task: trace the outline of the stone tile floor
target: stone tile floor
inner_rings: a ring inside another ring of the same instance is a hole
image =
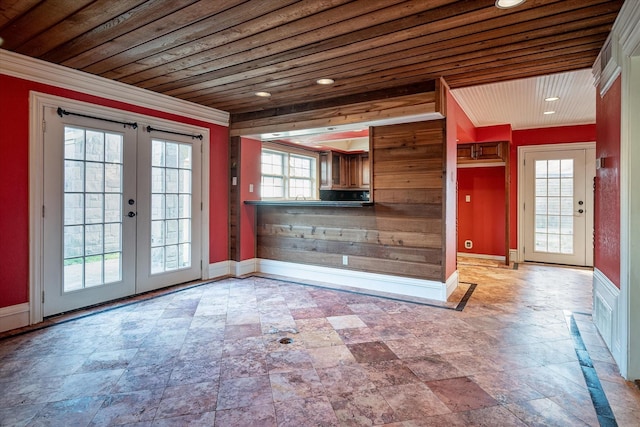
[[[227,279],[182,290],[76,319],[64,317],[64,323],[0,340],[0,426],[44,426],[356,426],[377,425],[400,426],[595,426],[600,425],[575,352],[565,313],[571,310],[619,426],[640,426],[640,390],[623,380],[591,320],[591,270],[520,264],[518,270],[490,262],[467,259],[459,263],[461,286],[447,304],[424,305],[292,283],[269,278]],[[463,311],[453,310],[471,282],[478,284]],[[280,343],[281,338],[292,338],[289,344]]]

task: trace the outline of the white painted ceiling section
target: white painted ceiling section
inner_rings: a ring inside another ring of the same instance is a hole
[[[596,90],[594,86],[594,79],[590,69],[576,71],[464,88],[453,89],[452,94],[476,127],[504,124],[511,124],[513,130],[595,123],[596,117],[595,107],[596,99]],[[553,96],[560,97],[557,101],[549,102],[544,99]],[[545,111],[555,111],[555,114],[544,114]]]

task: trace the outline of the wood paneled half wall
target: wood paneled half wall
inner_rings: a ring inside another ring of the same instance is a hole
[[[259,206],[257,221],[257,258],[401,276],[441,282],[446,282],[444,267],[444,250],[443,203],[444,197],[443,174],[445,167],[445,120],[431,121],[384,126],[371,128],[371,153],[373,173],[372,191],[374,198],[373,206],[351,207],[307,206]],[[348,256],[348,265],[343,264],[344,255]]]

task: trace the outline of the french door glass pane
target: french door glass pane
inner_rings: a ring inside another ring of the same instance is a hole
[[[535,160],[535,167],[536,182],[535,187],[535,251],[563,254],[574,254],[574,248],[573,200],[574,168],[573,159],[558,159],[556,160]]]
[[[122,279],[122,243],[123,135],[115,133],[65,126],[64,199],[63,288],[65,292],[117,282]]]
[[[152,140],[151,199],[151,273],[156,274],[191,267],[191,240],[192,150],[192,145],[158,140]]]

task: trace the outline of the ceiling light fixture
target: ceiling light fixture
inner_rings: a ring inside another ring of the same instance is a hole
[[[549,115],[554,114],[557,112],[553,111],[546,111],[542,113],[545,115]]]
[[[506,9],[516,7],[524,3],[527,0],[496,0],[495,5],[498,8],[502,9]]]
[[[548,97],[544,99],[545,101],[550,102],[556,101],[560,99],[559,97],[555,96],[550,96],[552,97]]]
[[[334,83],[335,81],[335,80],[328,78],[322,78],[317,80],[316,79],[316,83],[322,85],[329,85]]]
[[[259,92],[255,92],[255,95],[261,97],[270,97],[272,93],[260,91]]]

